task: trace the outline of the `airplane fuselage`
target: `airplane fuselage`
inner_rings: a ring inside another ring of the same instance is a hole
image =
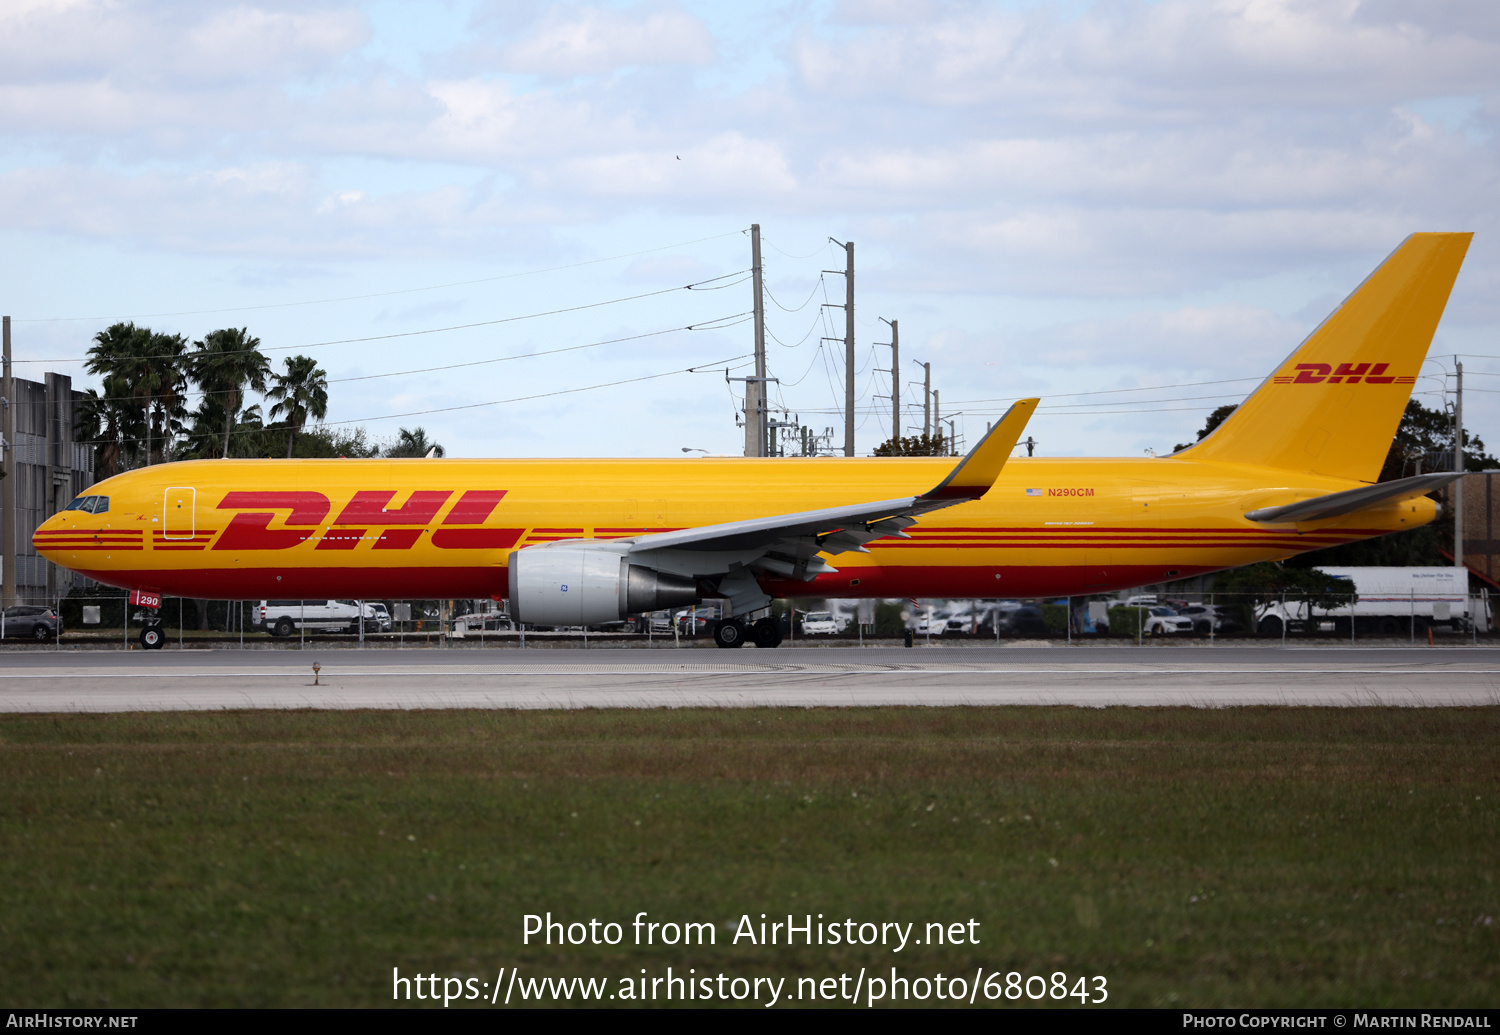
[[[954,466],[953,458],[706,458],[655,460],[216,460],[165,464],[120,474],[85,491],[108,499],[108,511],[67,510],[50,518],[35,532],[34,543],[46,558],[107,585],[198,598],[241,599],[321,597],[411,599],[504,597],[510,551],[568,540],[626,539],[651,533],[912,495],[935,482]],[[984,498],[925,515],[900,538],[875,539],[864,553],[846,552],[825,558],[838,570],[806,582],[761,575],[761,586],[774,596],[885,597],[1026,597],[1101,593],[1248,564],[1420,526],[1435,517],[1434,502],[1421,496],[1330,520],[1270,525],[1245,518],[1245,512],[1354,488],[1362,483],[1266,467],[1179,459],[1017,459],[1010,460]]]

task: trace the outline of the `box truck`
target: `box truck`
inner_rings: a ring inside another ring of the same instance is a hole
[[[1350,580],[1356,599],[1352,608],[1347,604],[1330,609],[1312,608],[1303,601],[1272,602],[1257,609],[1257,627],[1261,635],[1281,635],[1284,627],[1287,631],[1329,631],[1348,634],[1352,619],[1355,633],[1391,635],[1424,630],[1430,626],[1444,626],[1456,631],[1469,628],[1471,621],[1488,630],[1490,623],[1488,599],[1469,595],[1467,569],[1451,567],[1320,567],[1331,577]]]

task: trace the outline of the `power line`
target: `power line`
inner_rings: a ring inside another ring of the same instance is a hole
[[[706,280],[659,290],[592,303],[511,317],[440,327],[346,339],[340,339],[289,346],[268,346],[259,350],[264,352],[314,348],[341,344],[362,343],[485,327],[580,311],[672,293],[681,290],[696,290],[705,285],[743,274],[748,271],[743,270]],[[12,362],[23,363],[53,363],[88,362],[88,357],[79,358],[19,360]],[[183,354],[163,354],[156,356],[130,357],[135,360],[183,358]],[[216,355],[228,355],[234,352],[223,352]],[[233,350],[246,353],[251,349]]]
[[[819,360],[819,356],[816,352],[803,374],[795,381],[778,383],[778,393],[781,388],[797,387],[811,372],[813,367]]]
[[[367,417],[358,419],[318,422],[317,426],[325,427],[372,423],[378,421],[475,409],[567,395],[653,380],[685,373],[700,373],[709,368],[717,368],[722,364],[743,365],[739,362],[751,354],[742,354],[689,367],[633,378],[498,400]],[[230,435],[258,434],[279,429],[270,426],[257,428],[233,428]],[[105,445],[106,439],[75,443],[81,445]]]
[[[142,319],[171,316],[204,315],[232,312],[244,312],[361,300],[502,281],[577,268],[720,239],[744,233],[743,229],[680,243],[661,246],[575,263],[472,280],[334,298],[188,311],[109,316],[35,318],[13,320],[18,323],[67,322],[115,319]]]
[[[393,372],[329,379],[328,383],[340,383],[442,371],[559,354],[685,331],[700,330],[715,330],[743,323],[750,313],[741,313],[704,323],[689,325],[579,345],[455,364]],[[730,319],[735,323],[724,323]]]
[[[345,421],[327,422],[332,425],[360,424],[382,420],[404,418],[414,416],[461,411],[553,397],[642,382],[687,373],[700,373],[705,368],[716,368],[720,365],[744,359],[753,354],[738,355],[693,366],[655,374],[580,387],[491,401],[377,416]]]
[[[764,285],[765,292],[779,308],[786,312],[795,312],[800,311],[808,305],[816,295],[819,288],[819,283],[815,282],[812,289],[807,297],[802,304],[794,308],[790,308],[784,305],[776,298],[768,285]],[[820,274],[818,281],[823,280]]]
[[[1165,390],[1221,384],[1240,383],[1250,381],[1260,382],[1266,379],[1262,376],[1257,376],[1196,382],[1182,383],[1134,388],[1128,388],[1071,393],[1048,396],[1043,398],[1070,398],[1101,395]],[[955,404],[998,402],[1010,402],[1010,398],[990,398],[986,399],[956,400]]]
[[[1181,397],[1135,401],[1123,401],[1124,405],[1137,405],[1143,407],[1150,407],[1159,403],[1185,401],[1209,401],[1223,399],[1238,398],[1238,396],[1221,393],[1205,396]],[[1048,408],[1057,409],[1061,408],[1074,409],[1085,412],[1088,407],[1118,405],[1121,401],[1108,401],[1093,403],[1063,403],[1055,404]],[[1045,406],[1047,397],[1043,397]],[[1144,409],[1140,412],[1150,412]]]
[[[781,249],[768,239],[763,237],[763,243],[767,244],[785,257],[793,259],[802,260],[807,259],[826,252],[827,248],[826,241],[812,252],[804,255],[796,255],[785,251]]]
[[[767,333],[778,345],[784,348],[791,349],[799,348],[818,329],[822,321],[822,313],[820,312],[815,318],[808,330],[800,340],[790,345],[784,342],[771,331],[768,326]]]
[[[326,378],[326,384],[333,384],[443,371],[560,354],[684,331],[699,330],[716,330],[743,323],[749,313],[742,313],[700,323],[578,345],[527,353],[432,367],[337,378]],[[204,390],[182,393],[182,399],[227,395],[244,389],[225,389],[221,390]],[[98,402],[141,402],[136,396],[101,397]]]

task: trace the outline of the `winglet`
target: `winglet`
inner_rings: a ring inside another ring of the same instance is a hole
[[[1030,418],[1039,404],[1039,398],[1019,399],[937,487],[917,498],[923,501],[979,499],[993,484],[1016,445]]]

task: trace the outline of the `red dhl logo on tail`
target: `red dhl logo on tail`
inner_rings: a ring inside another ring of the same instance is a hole
[[[1272,377],[1275,384],[1295,384],[1338,383],[1353,384],[1361,382],[1372,384],[1414,384],[1415,376],[1402,376],[1386,375],[1389,363],[1341,363],[1335,368],[1332,364],[1314,363],[1300,363],[1295,366],[1296,374],[1279,374]]]
[[[324,526],[332,506],[328,497],[316,491],[238,491],[228,493],[216,508],[237,511],[212,549],[217,550],[285,550],[315,539],[317,550],[351,550],[367,540],[375,550],[409,550],[415,546],[453,493],[452,489],[413,491],[401,507],[389,507],[395,490],[358,491],[331,522]],[[524,528],[480,528],[507,492],[503,490],[471,490],[464,492],[430,535],[432,545],[440,549],[509,549],[519,540]],[[283,528],[270,529],[271,522],[284,511]]]

